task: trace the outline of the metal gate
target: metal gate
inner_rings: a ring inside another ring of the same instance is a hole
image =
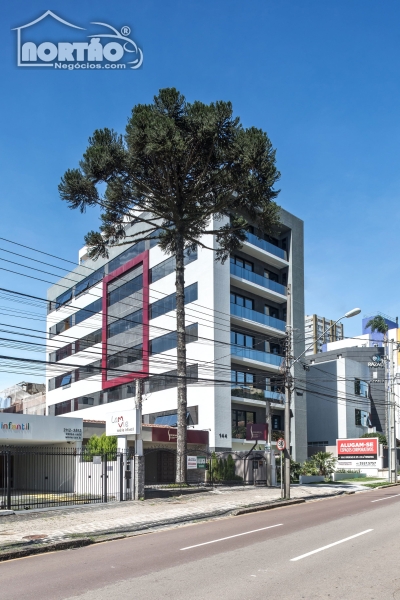
[[[36,449],[19,447],[0,451],[0,508],[18,510],[56,506],[85,504],[128,500],[134,497],[134,455],[129,451],[118,451],[94,455],[85,449]]]

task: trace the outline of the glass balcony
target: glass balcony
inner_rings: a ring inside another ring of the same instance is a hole
[[[260,389],[247,386],[239,386],[234,383],[235,387],[232,387],[231,396],[243,398],[247,399],[262,400],[272,400],[278,403],[282,402],[284,398],[284,394],[280,392],[272,392],[274,391]]]
[[[259,323],[263,325],[269,326],[284,332],[286,325],[284,321],[247,308],[231,303],[231,315],[250,320]]]
[[[259,238],[253,234],[247,232],[247,238],[248,242],[260,248],[265,251],[275,255],[287,261],[287,252],[271,243]]]
[[[257,274],[244,268],[234,264],[230,264],[231,274],[261,286],[265,288],[281,294],[286,296],[286,287],[272,280]]]
[[[283,357],[273,354],[253,349],[235,345],[231,344],[231,353],[236,356],[247,359],[254,360],[268,364],[279,366],[282,364]]]

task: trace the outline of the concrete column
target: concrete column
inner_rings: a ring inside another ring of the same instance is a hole
[[[145,495],[145,473],[144,456],[136,454],[135,457],[134,480],[134,499],[137,500],[144,499]]]

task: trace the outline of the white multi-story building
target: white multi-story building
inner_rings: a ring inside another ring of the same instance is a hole
[[[314,315],[306,315],[305,320],[305,347],[307,348],[306,355],[311,355],[323,351],[323,346],[328,343],[343,340],[344,334],[343,324],[313,314]]]
[[[210,449],[250,450],[252,444],[244,439],[246,423],[266,423],[266,402],[272,402],[272,429],[278,433],[283,427],[282,380],[281,367],[286,324],[287,286],[292,285],[291,319],[294,329],[304,330],[304,291],[303,222],[282,209],[280,235],[275,239],[268,239],[254,227],[242,247],[224,264],[217,262],[213,251],[200,249],[187,255],[185,278],[188,378],[188,424],[191,430],[208,430]],[[154,240],[112,248],[108,259],[88,260],[84,249],[79,252],[80,265],[49,290],[48,344],[47,406],[49,415],[81,416],[85,419],[104,420],[107,412],[127,409],[134,404],[135,380],[138,376],[145,377],[143,409],[143,423],[175,425],[177,418],[175,276],[175,258],[164,254]],[[307,454],[305,393],[293,394],[291,444],[295,460],[304,460]],[[297,357],[304,350],[304,342],[295,335],[294,353]],[[135,231],[134,225],[127,230],[128,235]]]

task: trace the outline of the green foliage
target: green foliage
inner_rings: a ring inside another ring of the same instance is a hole
[[[307,462],[311,463],[314,467],[317,472],[313,474],[329,477],[334,471],[337,460],[332,453],[328,452],[324,452],[320,451],[313,455]]]
[[[376,331],[384,335],[386,335],[386,334],[388,330],[388,325],[383,317],[379,315],[378,315],[370,319],[366,325],[366,328],[370,327],[372,332]]]
[[[107,455],[107,460],[115,460],[116,456],[117,448],[117,436],[107,436],[104,432],[100,437],[95,434],[90,437],[87,444],[85,448],[85,453],[87,458],[91,460],[93,456],[102,456]]]
[[[156,233],[162,249],[173,254],[181,243],[188,247],[196,245],[211,247],[212,243],[204,244],[204,235],[215,236],[218,242],[217,258],[225,261],[231,252],[239,248],[245,238],[249,220],[266,232],[272,233],[279,223],[279,209],[274,200],[279,192],[273,188],[280,176],[275,163],[275,151],[266,133],[254,127],[244,128],[234,113],[230,102],[218,101],[208,105],[198,101],[191,103],[175,88],[160,89],[152,104],[135,105],[123,136],[107,128],[94,131],[78,168],[66,171],[59,186],[60,197],[72,208],[83,211],[92,206],[100,206],[102,223],[99,232],[90,232],[85,239],[91,259],[108,255],[108,247],[122,243],[130,243],[149,238]],[[127,239],[124,226],[126,217],[132,222],[143,223],[137,234]],[[215,229],[209,227],[213,217],[226,222]],[[104,183],[106,187],[103,196],[101,192]]]
[[[214,451],[211,456],[210,465],[210,469],[212,476],[213,482],[228,481],[240,481],[243,479],[241,477],[235,474],[235,461],[230,453],[226,459],[222,457],[219,459]]]
[[[300,463],[290,459],[290,479],[291,483],[298,482],[301,471],[302,466]],[[277,482],[280,482],[281,471],[280,467],[282,458],[282,454],[281,452],[278,458],[277,458],[275,463],[276,465],[276,472]],[[283,464],[283,471],[284,469],[284,462]]]
[[[379,439],[379,443],[384,445],[385,447],[387,444],[387,440],[386,435],[380,432],[376,432],[372,433],[366,433],[359,437],[364,438],[377,438]]]
[[[305,461],[301,466],[301,470],[300,474],[302,475],[309,476],[313,476],[318,475],[320,474],[316,465],[310,458],[309,460]]]

